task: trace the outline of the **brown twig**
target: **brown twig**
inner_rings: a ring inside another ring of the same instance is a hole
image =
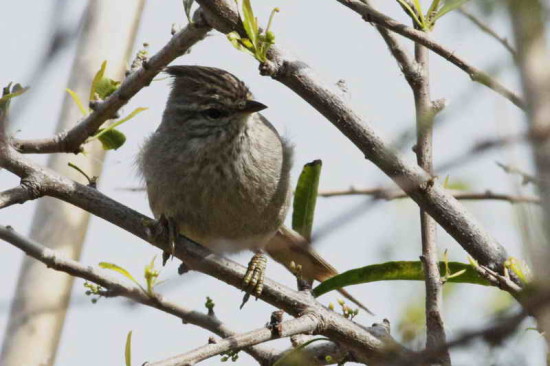
[[[368,22],[382,26],[413,41],[426,47],[450,62],[468,74],[471,79],[493,90],[507,99],[520,108],[525,110],[525,102],[515,93],[511,91],[490,76],[486,73],[470,64],[464,59],[459,57],[452,51],[433,40],[423,32],[407,26],[381,13],[366,3],[359,0],[337,0],[342,4],[358,13]]]
[[[225,339],[216,341],[216,343],[205,345],[189,352],[166,359],[161,361],[148,363],[147,366],[180,366],[193,365],[199,362],[229,350],[238,350],[272,340],[285,337],[289,337],[296,334],[315,332],[321,324],[322,320],[318,315],[311,313],[307,313],[299,317],[283,322],[279,326],[280,330],[280,334],[274,334],[271,329],[263,327],[253,331],[232,336]]]
[[[385,188],[372,188],[362,189],[352,188],[344,190],[334,190],[320,191],[318,196],[327,198],[344,196],[363,195],[372,196],[378,199],[392,201],[390,200],[409,198],[409,197],[404,191]],[[504,201],[512,203],[525,203],[540,204],[540,198],[533,196],[515,195],[509,194],[495,193],[489,190],[482,192],[470,192],[450,190],[448,191],[458,200],[491,200]]]
[[[439,270],[439,263],[436,238],[437,225],[431,216],[424,210],[420,208],[422,250],[421,261],[423,265],[426,292],[425,301],[426,327],[426,349],[431,350],[446,344],[446,337],[444,323],[442,315],[442,282]],[[409,83],[414,94],[416,117],[417,141],[415,149],[418,164],[429,174],[433,174],[433,154],[432,150],[433,126],[435,115],[432,105],[429,74],[429,54],[428,49],[418,43],[415,43],[415,59],[419,69],[419,76]],[[444,350],[433,360],[434,364],[442,366],[450,366],[451,362],[448,350]]]
[[[192,324],[208,330],[222,337],[230,337],[236,333],[231,330],[217,318],[204,313],[188,309],[178,304],[169,301],[156,294],[152,296],[146,293],[139,287],[130,285],[106,275],[93,267],[83,265],[17,233],[10,227],[0,226],[0,238],[20,249],[28,255],[40,261],[50,268],[90,281],[103,287],[110,296],[122,296],[144,305],[157,309],[180,318],[183,322]],[[262,364],[269,364],[278,352],[262,346],[245,347],[245,351]]]
[[[506,38],[501,36],[479,18],[463,6],[459,8],[458,7],[457,11],[468,19],[474,24],[482,31],[487,34],[494,39],[504,46],[506,50],[510,52],[512,56],[516,59],[517,53],[515,49],[514,49]]]

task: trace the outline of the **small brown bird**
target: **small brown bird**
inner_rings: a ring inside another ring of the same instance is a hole
[[[159,128],[145,143],[139,157],[139,165],[146,183],[150,206],[156,218],[163,216],[173,223],[177,232],[216,252],[223,253],[251,250],[256,253],[250,262],[243,286],[248,292],[258,296],[262,290],[266,260],[263,251],[288,268],[291,262],[301,265],[301,274],[305,279],[322,281],[337,274],[336,270],[316,253],[305,239],[283,225],[291,199],[290,172],[292,161],[292,147],[259,112],[268,107],[254,100],[247,86],[231,73],[217,68],[197,66],[170,66],[165,71],[175,79]],[[344,295],[364,309],[368,310],[342,289]]]

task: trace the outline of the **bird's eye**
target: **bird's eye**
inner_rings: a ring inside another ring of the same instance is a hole
[[[227,114],[226,112],[216,108],[210,108],[202,112],[204,116],[205,116],[211,119],[218,119],[226,115]]]

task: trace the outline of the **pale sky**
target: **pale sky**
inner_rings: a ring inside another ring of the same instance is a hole
[[[389,143],[415,124],[412,93],[375,29],[336,1],[303,0],[299,1],[255,0],[253,4],[261,23],[265,22],[273,6],[282,9],[273,22],[277,43],[311,65],[324,79],[333,84],[344,79],[349,90],[345,97]],[[323,159],[321,189],[343,189],[351,185],[364,188],[390,184],[389,180],[323,117],[286,87],[258,74],[256,60],[234,49],[222,34],[214,33],[173,64],[198,64],[225,68],[247,83],[258,100],[269,106],[264,114],[279,131],[294,142],[296,151],[293,175],[295,181],[303,164],[315,159]],[[102,299],[93,306],[84,295],[83,281],[76,280],[73,294],[73,305],[67,317],[57,361],[58,365],[122,365],[126,332],[133,330],[134,364],[163,359],[205,344],[210,334],[191,325],[183,325],[174,317],[140,305],[134,306],[123,299]],[[421,250],[417,206],[409,201],[381,202],[372,207],[365,198],[357,197],[318,199],[314,230],[331,229],[316,244],[317,250],[341,271],[390,260],[417,260]],[[4,1],[0,15],[0,32],[3,36],[0,85],[15,81],[33,87],[26,97],[29,102],[16,122],[22,137],[45,137],[51,135],[56,122],[74,53],[74,46],[64,51],[39,85],[33,85],[30,76],[47,41],[45,30],[55,1],[20,0],[15,2]],[[436,166],[458,156],[475,142],[487,138],[522,130],[525,124],[516,107],[490,90],[472,83],[464,72],[433,54],[431,58],[433,98],[446,98],[451,103],[441,115],[435,134],[434,154]],[[133,162],[137,151],[144,138],[155,129],[160,120],[168,90],[168,81],[159,81],[142,90],[123,110],[130,111],[137,107],[150,108],[121,128],[128,138],[126,145],[108,155],[99,187],[102,192],[145,214],[150,215],[145,194],[119,190],[140,185]],[[261,302],[250,302],[242,311],[238,310],[242,294],[235,289],[202,274],[188,273],[181,277],[176,276],[176,264],[172,263],[161,273],[167,283],[157,289],[168,298],[196,309],[203,309],[206,296],[214,298],[217,316],[239,331],[252,330],[265,324],[274,308]],[[487,70],[504,69],[499,78],[514,90],[519,90],[510,55],[497,43],[480,32],[459,14],[451,14],[440,20],[433,36],[480,68]],[[80,261],[91,266],[103,261],[117,263],[138,276],[158,250],[103,220],[93,218]],[[498,168],[495,161],[518,165],[527,170],[531,169],[527,149],[516,148],[483,155],[451,171],[437,172],[442,179],[465,182],[475,191],[514,192],[518,181]],[[423,303],[423,283],[388,282],[355,286],[349,290],[376,313],[375,318],[361,313],[357,320],[368,325],[388,317],[395,330],[405,307]],[[499,291],[470,285],[460,285],[447,296],[445,312],[449,339],[488,320],[488,309]],[[524,258],[514,205],[500,202],[466,203],[467,207],[514,257]],[[147,3],[136,43],[148,42],[153,54],[169,40],[171,23],[186,24],[180,0]],[[4,329],[22,255],[20,251],[5,243],[0,243],[0,329]],[[534,332],[524,332],[509,343],[508,348],[529,354],[529,366],[543,365],[543,351],[539,336]],[[33,202],[0,210],[0,225],[11,225],[21,233],[28,232],[34,206]],[[448,249],[453,260],[466,261],[466,254],[457,243],[439,229],[440,250]],[[294,287],[294,279],[280,266],[270,260],[267,276]],[[61,22],[72,24],[79,19],[85,2],[72,2]],[[395,2],[377,1],[390,16],[406,21]],[[0,176],[0,187],[5,190],[18,182],[4,170]],[[496,16],[492,24],[501,35],[510,32],[505,23]],[[355,219],[343,223],[337,218],[364,205]],[[472,361],[459,352],[452,355],[457,363]],[[233,257],[244,265],[250,257],[248,252]],[[325,304],[336,299],[337,295],[329,294],[319,299]],[[412,141],[403,152],[413,162]],[[237,365],[247,365],[250,359],[242,353]],[[219,357],[214,357],[203,365],[219,365]],[[278,347],[289,346],[288,340],[277,341]]]

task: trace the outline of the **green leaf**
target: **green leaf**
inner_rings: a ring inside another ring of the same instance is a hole
[[[313,295],[317,297],[333,290],[336,290],[351,285],[380,281],[403,280],[415,280],[424,281],[424,275],[421,261],[395,261],[372,265],[350,270],[335,276],[319,284],[313,291]],[[490,284],[478,274],[474,268],[469,264],[457,262],[448,262],[449,269],[451,272],[447,282],[462,283],[466,283],[490,286]],[[440,261],[439,265],[441,273],[445,273],[445,263]],[[456,273],[463,270],[465,272],[458,276],[452,276]]]
[[[104,150],[116,150],[124,144],[126,140],[126,136],[121,132],[112,128],[106,131],[100,129],[100,134],[101,134],[98,138],[101,143]]]
[[[257,42],[257,37],[259,32],[258,28],[257,21],[254,15],[250,0],[243,0],[242,6],[243,16],[243,26],[250,40],[254,46],[256,49],[258,45]]]
[[[117,149],[125,143],[126,139],[125,135],[121,132],[115,129],[117,127],[133,118],[138,114],[148,109],[143,107],[138,107],[127,116],[113,123],[104,129],[100,129],[96,135],[92,136],[89,141],[91,141],[96,139],[100,140],[105,150]]]
[[[189,23],[192,23],[191,13],[191,9],[194,2],[194,0],[183,0],[183,4],[185,13]]]
[[[129,279],[140,287],[142,287],[141,286],[135,278],[125,269],[115,264],[106,262],[100,262],[99,265],[102,268],[112,270],[117,272],[123,275],[127,278]]]
[[[102,78],[103,79],[107,63],[107,61],[103,61],[101,65],[100,69],[95,75],[92,81],[91,87],[90,90],[89,101],[91,101],[95,99],[96,87]]]
[[[414,5],[416,10],[416,14],[418,14],[420,18],[420,24],[423,29],[426,27],[426,22],[424,17],[423,10],[421,5],[420,0],[414,0]]]
[[[406,1],[402,0],[397,0],[403,8],[407,10],[407,11],[416,23],[421,27],[423,27],[423,25],[421,21],[417,16],[415,11],[410,7]]]
[[[148,109],[149,108],[142,107],[138,107],[128,115],[125,117],[113,123],[104,129],[100,130],[97,134],[92,137],[91,140],[98,138],[107,133],[111,130],[116,128],[117,127],[133,118],[138,114]]]
[[[73,100],[83,115],[86,116],[88,113],[88,111],[84,106],[80,98],[76,92],[68,88],[66,88],[66,92],[70,95]]]
[[[292,225],[293,229],[309,240],[311,236],[317,196],[322,164],[321,160],[316,160],[305,165],[300,175],[296,188],[294,197],[293,208]]]
[[[95,93],[103,100],[110,96],[113,93],[117,90],[120,85],[120,82],[112,80],[113,79],[107,78],[101,78],[103,79],[99,80],[95,87]]]
[[[437,12],[432,20],[432,24],[435,24],[436,21],[443,16],[448,13],[458,8],[470,0],[447,0],[438,12]]]
[[[132,335],[132,331],[129,331],[127,335],[125,347],[125,366],[131,366],[132,362],[131,361],[131,351]]]
[[[22,87],[20,84],[16,84],[12,87],[12,83],[10,82],[7,86],[3,88],[2,96],[0,99],[0,110],[6,112],[8,109],[12,98],[19,96],[24,93],[30,88],[26,87]]]

